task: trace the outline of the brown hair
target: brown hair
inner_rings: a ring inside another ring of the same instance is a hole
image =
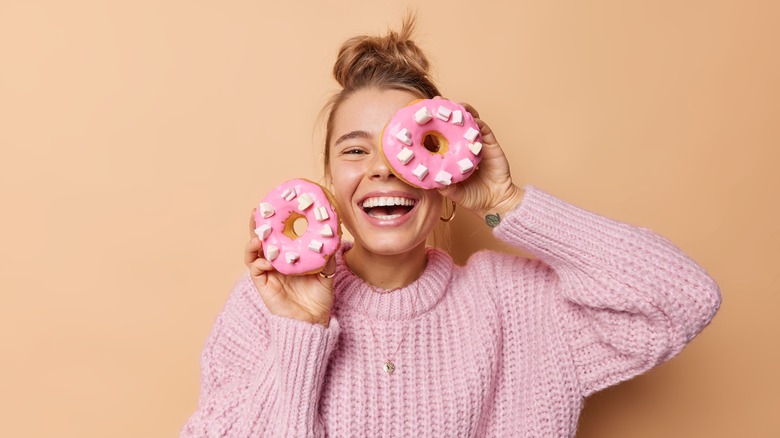
[[[324,158],[325,175],[329,174],[329,145],[332,133],[334,115],[343,101],[353,93],[366,88],[397,89],[411,92],[423,98],[432,98],[440,94],[429,74],[429,61],[422,51],[412,39],[416,20],[412,14],[408,14],[403,21],[400,33],[389,30],[386,36],[359,36],[348,39],[340,48],[333,70],[333,76],[343,89],[332,97],[323,109],[327,116]]]

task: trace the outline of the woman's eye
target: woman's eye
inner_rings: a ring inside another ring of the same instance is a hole
[[[346,149],[344,152],[344,154],[363,154],[366,152],[361,149],[357,148],[349,148],[351,149]]]

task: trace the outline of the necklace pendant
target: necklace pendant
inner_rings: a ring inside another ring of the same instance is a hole
[[[391,374],[394,372],[395,368],[395,366],[393,362],[389,360],[387,360],[384,364],[383,368],[384,370],[387,374]]]

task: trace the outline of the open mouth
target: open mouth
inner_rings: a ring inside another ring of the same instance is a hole
[[[382,220],[391,220],[402,216],[410,212],[414,207],[416,201],[414,199],[402,197],[372,197],[365,199],[362,203],[362,207],[368,216]]]

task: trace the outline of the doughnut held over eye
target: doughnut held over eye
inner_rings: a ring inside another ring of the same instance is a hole
[[[415,101],[398,111],[385,126],[381,138],[381,150],[384,159],[394,174],[410,185],[424,189],[439,189],[463,181],[472,175],[482,158],[482,147],[480,130],[473,117],[463,106],[445,99],[427,99]]]
[[[341,228],[340,217],[335,207],[335,202],[328,190],[316,183],[305,179],[293,179],[276,187],[261,201],[254,217],[256,226],[255,232],[262,243],[265,257],[278,272],[287,275],[306,275],[320,272],[339,247],[341,242]]]

